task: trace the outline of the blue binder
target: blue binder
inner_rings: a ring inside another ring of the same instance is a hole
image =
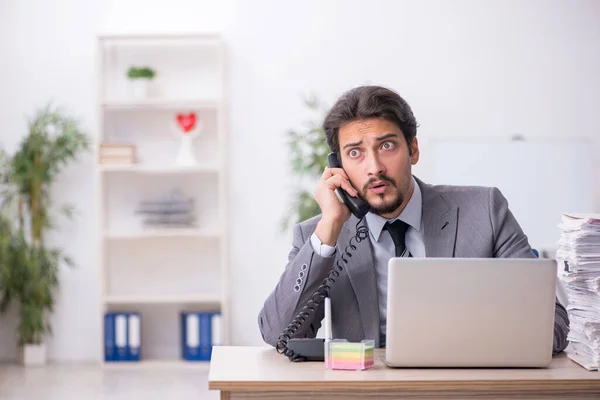
[[[104,358],[106,362],[111,362],[116,360],[115,330],[115,326],[114,324],[115,318],[115,313],[105,313],[104,318],[104,340],[105,344],[104,349]]]
[[[140,314],[136,312],[132,312],[127,314],[127,342],[126,346],[127,352],[127,361],[134,362],[140,361],[141,355],[141,319]]]
[[[220,312],[215,312],[211,314],[211,344],[213,347],[223,345],[222,328],[222,321]]]
[[[208,362],[211,358],[212,349],[211,324],[211,318],[212,314],[206,313],[199,314],[200,330],[199,344],[200,348],[200,359]]]
[[[212,353],[212,348],[215,343],[220,345],[220,313],[181,312],[181,344],[182,358],[191,361],[210,361]]]
[[[196,361],[200,360],[200,329],[199,314],[192,312],[181,312],[181,342],[182,358],[189,361]]]
[[[106,312],[104,318],[104,330],[105,352],[104,359],[108,362],[113,362],[140,361],[141,357],[141,318],[139,313],[135,312],[128,313],[116,312]]]
[[[127,353],[127,336],[128,328],[127,330],[128,321],[127,314],[123,313],[115,313],[115,333],[116,361],[127,361],[128,356]]]

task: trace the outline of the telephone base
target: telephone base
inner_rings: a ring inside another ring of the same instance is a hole
[[[325,351],[324,347],[325,343],[325,339],[319,338],[294,338],[288,340],[287,344],[287,348],[305,359],[305,361],[324,361],[325,355]]]

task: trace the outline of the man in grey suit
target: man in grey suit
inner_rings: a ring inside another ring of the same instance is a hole
[[[347,91],[328,112],[323,125],[329,148],[337,153],[343,168],[326,168],[314,193],[322,214],[294,226],[293,250],[289,253],[288,263],[272,293],[268,296],[258,317],[259,328],[265,342],[276,347],[283,332],[310,300],[333,268],[339,263],[344,267],[331,286],[332,328],[333,336],[355,342],[364,339],[374,339],[377,347],[385,347],[387,284],[387,262],[392,257],[502,257],[525,258],[535,257],[525,235],[509,209],[507,201],[498,189],[485,187],[433,186],[425,183],[412,175],[412,166],[418,162],[420,154],[416,136],[417,124],[409,105],[396,92],[377,86],[364,86]],[[553,354],[566,348],[569,323],[566,309],[556,300]],[[324,315],[322,302],[303,322],[296,324],[289,337],[315,337]],[[359,221],[336,196],[335,188],[341,188],[369,203],[370,211]],[[357,240],[357,231],[368,226],[368,237]],[[352,238],[355,248],[345,252]]]

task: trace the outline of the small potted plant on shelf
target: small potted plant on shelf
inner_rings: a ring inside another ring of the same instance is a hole
[[[156,74],[155,70],[151,68],[146,66],[142,67],[131,66],[128,71],[127,75],[130,81],[131,89],[133,97],[137,99],[143,99],[148,97],[150,92],[150,84],[155,76]]]
[[[80,152],[89,148],[89,139],[75,120],[48,106],[38,112],[29,124],[29,131],[12,156],[0,149],[0,313],[4,313],[13,302],[19,309],[19,322],[17,334],[19,349],[19,361],[25,365],[40,365],[46,363],[45,335],[52,332],[48,318],[53,309],[55,292],[59,284],[59,272],[61,264],[73,266],[72,260],[59,248],[49,246],[45,240],[47,231],[54,226],[54,212],[50,197],[51,187],[67,164],[76,158]],[[60,210],[70,218],[74,209],[67,205]]]

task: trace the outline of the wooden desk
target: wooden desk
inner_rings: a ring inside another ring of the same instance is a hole
[[[600,399],[600,372],[586,370],[562,354],[556,355],[549,369],[394,369],[386,367],[380,360],[384,353],[381,349],[376,350],[376,366],[364,371],[325,370],[323,362],[293,363],[272,348],[266,347],[214,347],[209,375],[209,390],[221,390],[221,399],[288,399],[364,399],[368,400],[411,399],[423,398],[432,399],[491,399],[530,399],[563,398],[568,399],[591,398]]]

